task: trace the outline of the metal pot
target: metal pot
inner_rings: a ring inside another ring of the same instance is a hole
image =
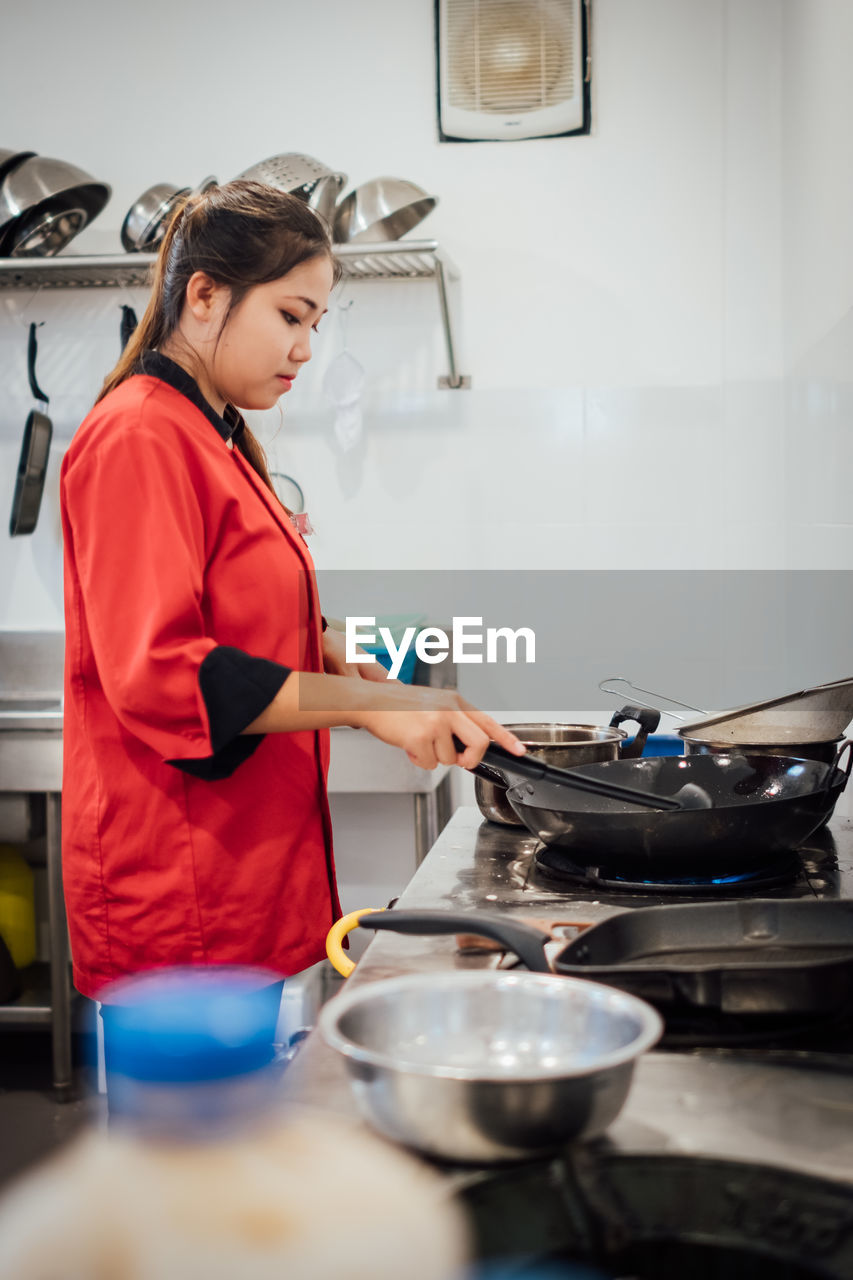
[[[567,768],[621,758],[641,756],[648,734],[657,728],[660,713],[627,706],[614,714],[608,727],[579,724],[522,723],[505,725],[527,746],[529,753],[558,768]],[[519,827],[524,826],[506,799],[507,784],[495,770],[493,777],[475,776],[475,797],[482,815],[494,823]],[[640,727],[633,740],[625,747],[628,733],[617,726],[626,721],[636,721]]]
[[[321,1010],[320,1027],[327,1042],[344,1057],[354,1095],[364,1118],[384,1135],[440,1159],[478,1163],[528,1159],[555,1151],[565,1144],[602,1133],[620,1112],[630,1088],[635,1060],[659,1040],[664,1026],[655,1009],[637,998],[601,984],[550,975],[486,971],[409,975],[369,983],[334,998]]]

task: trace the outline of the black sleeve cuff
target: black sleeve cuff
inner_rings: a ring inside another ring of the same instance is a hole
[[[213,780],[230,776],[242,762],[252,754],[264,735],[243,735],[243,730],[268,706],[285,682],[292,669],[278,663],[251,655],[231,646],[217,646],[204,658],[199,670],[199,685],[208,715],[213,755],[204,759],[172,760],[166,762],[196,777]]]

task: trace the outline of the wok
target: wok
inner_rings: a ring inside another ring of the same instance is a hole
[[[853,756],[849,748],[846,769],[839,767],[843,751],[831,764],[798,757],[730,754],[616,760],[578,767],[567,774],[576,787],[581,780],[643,792],[658,798],[661,809],[656,812],[591,791],[573,793],[543,777],[539,782],[528,776],[527,763],[492,744],[483,757],[487,765],[495,765],[514,782],[507,792],[508,801],[529,831],[547,845],[567,848],[575,864],[587,866],[616,861],[643,877],[666,862],[668,875],[695,871],[699,862],[733,866],[743,871],[763,866],[779,855],[795,850],[818,828],[848,782]],[[674,796],[684,798],[705,793],[711,806],[671,808]]]

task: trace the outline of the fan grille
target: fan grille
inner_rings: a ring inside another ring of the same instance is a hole
[[[577,0],[446,0],[448,67],[448,102],[453,108],[490,114],[525,113],[560,105],[576,93],[577,37]]]

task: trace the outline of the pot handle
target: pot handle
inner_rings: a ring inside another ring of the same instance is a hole
[[[635,721],[639,727],[635,737],[624,749],[620,749],[619,758],[626,759],[635,758],[642,755],[649,733],[653,733],[659,726],[661,714],[659,710],[651,708],[643,708],[629,704],[624,706],[621,710],[615,712],[610,721],[610,727],[618,728],[624,721]]]
[[[468,771],[473,775],[502,789],[508,789],[511,784],[505,775],[499,770],[480,762],[478,765]]]
[[[345,978],[349,977],[356,967],[354,962],[344,955],[342,947],[343,940],[350,931],[358,926],[363,915],[381,913],[384,908],[362,908],[349,913],[337,920],[328,932],[326,938],[326,950],[327,956],[335,969]]]
[[[548,934],[532,926],[492,913],[474,913],[439,910],[401,911],[397,909],[373,913],[366,909],[351,914],[359,918],[349,927],[359,924],[363,927],[415,936],[451,935],[460,933],[490,938],[515,954],[530,971],[544,973],[551,972],[544,947],[549,940]],[[354,966],[341,955],[333,954],[329,947],[332,933],[352,917],[346,917],[334,926],[327,941],[327,953],[335,966],[340,971],[339,960],[343,959],[349,967],[347,977]]]

